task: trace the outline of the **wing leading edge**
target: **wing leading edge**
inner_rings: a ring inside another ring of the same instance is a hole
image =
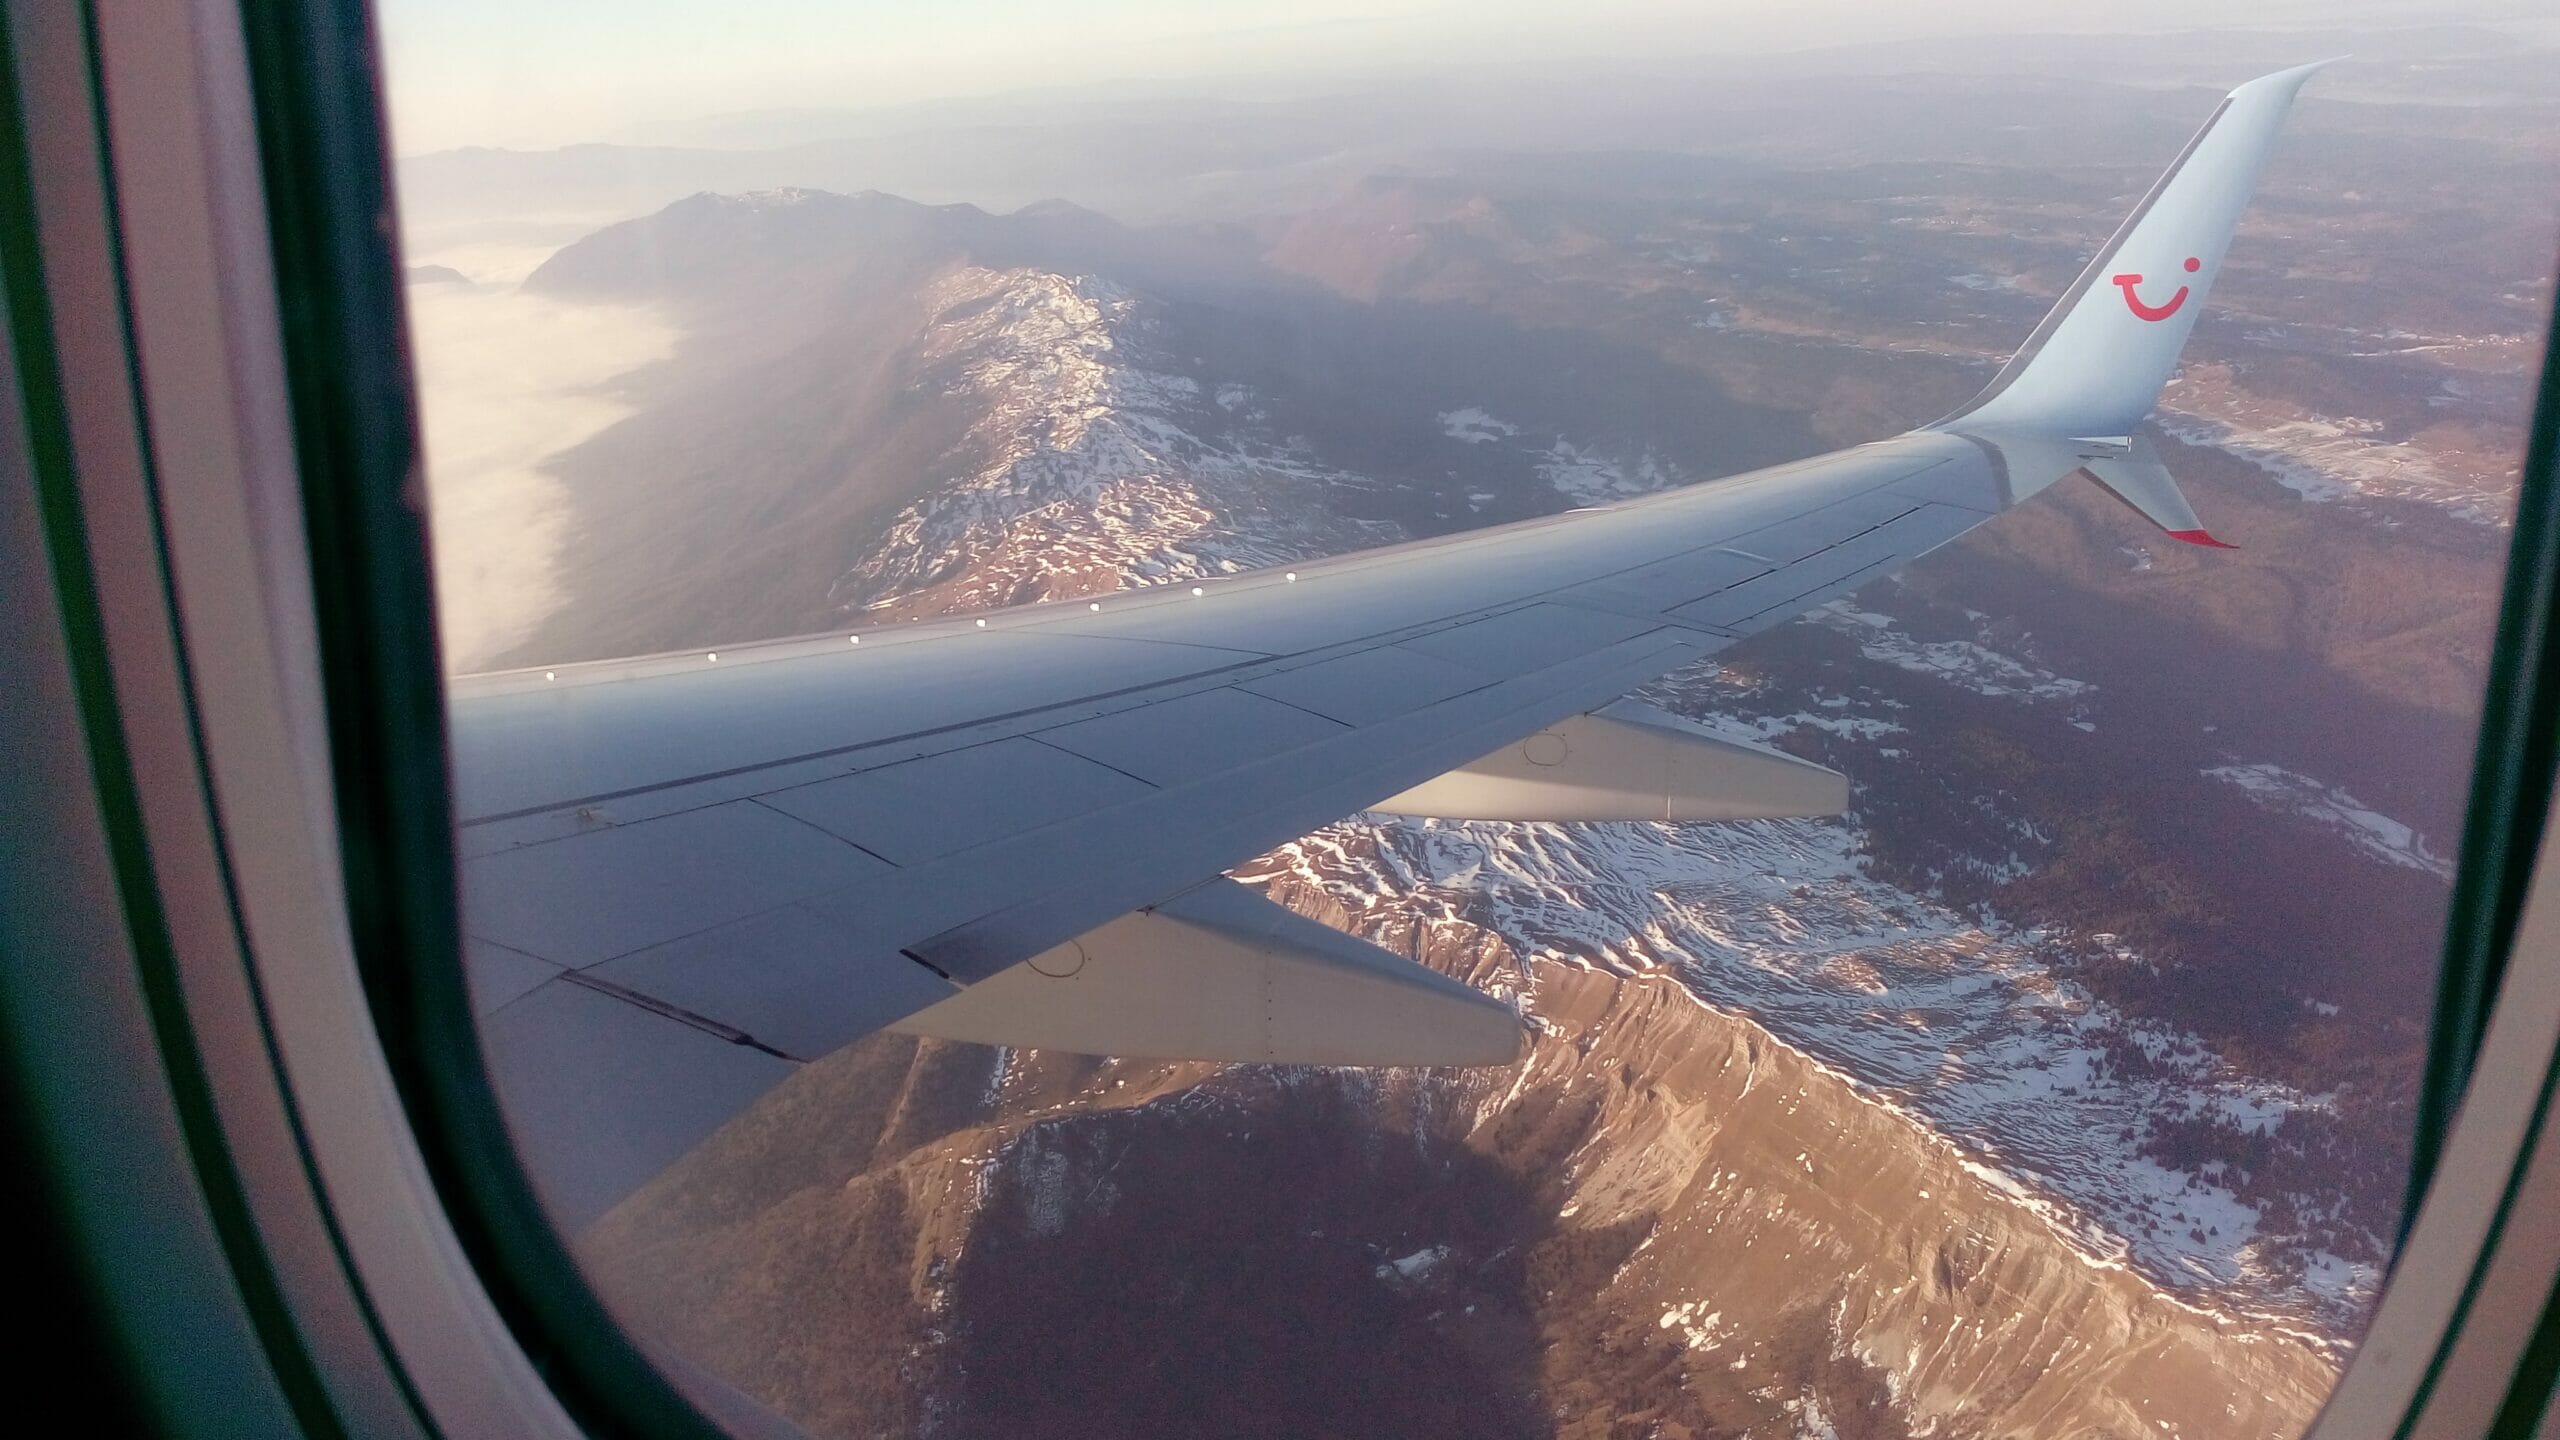
[[[1983,396],[1932,427],[1845,452],[1622,504],[1272,571],[959,620],[456,680],[450,705],[469,965],[487,1058],[529,1168],[565,1224],[597,1216],[800,1064],[880,1029],[1181,1058],[1369,1063],[1501,1063],[1517,1051],[1519,1022],[1501,1005],[1404,959],[1301,919],[1219,878],[1226,868],[1365,807],[1530,819],[1827,814],[1846,796],[1837,776],[1613,702],[1630,689],[1904,566],[2075,471],[2087,470],[2171,533],[2204,531],[2136,430],[2171,370],[2293,96],[2312,66],[2235,90]]]

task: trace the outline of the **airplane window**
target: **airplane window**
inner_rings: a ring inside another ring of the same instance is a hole
[[[2401,1229],[2447,904],[2560,224],[2560,137],[2533,119],[2560,51],[2548,24],[2499,3],[2399,5],[2288,30],[2195,4],[2058,26],[2043,6],[1719,14],[1360,7],[515,7],[380,0],[452,722],[466,961],[492,1080],[534,1183],[599,1291],[638,1334],[814,1435],[2298,1435],[2360,1338]]]

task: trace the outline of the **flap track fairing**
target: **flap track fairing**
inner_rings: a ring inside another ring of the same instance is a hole
[[[1753,742],[1719,734],[1655,708],[1626,700],[1569,719],[1374,805],[1374,811],[1447,819],[1523,821],[1721,821],[1837,815],[1847,808],[1850,784],[1844,775]]]
[[[890,1027],[901,1032],[971,1042],[1135,1058],[1361,1066],[1474,1066],[1511,1064],[1523,1051],[1526,1032],[1513,1008],[1445,975],[1289,910],[1230,879],[1220,878],[1153,907],[1131,913],[964,989]]]

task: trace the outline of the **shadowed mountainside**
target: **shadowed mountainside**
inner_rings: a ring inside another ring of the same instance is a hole
[[[1516,954],[1487,932],[1347,914],[1285,887],[1280,896],[1479,983],[1523,984],[1542,1031],[1518,1072],[1295,1071],[1091,1061],[879,1038],[808,1068],[601,1222],[581,1247],[625,1308],[693,1356],[823,1436],[923,1429],[946,1435],[1154,1436],[1173,1429],[1229,1435],[1738,1435],[1774,1423],[1858,1437],[1945,1434],[2292,1436],[2326,1391],[2331,1363],[2306,1345],[2178,1303],[2123,1268],[2092,1263],[2009,1185],[1837,1074],[1663,980],[1631,980],[1540,962],[1523,975]]]

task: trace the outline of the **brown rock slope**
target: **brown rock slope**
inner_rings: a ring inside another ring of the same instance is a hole
[[[595,1227],[583,1247],[615,1301],[674,1346],[821,1435],[1652,1436],[2292,1436],[2329,1386],[2332,1364],[2298,1340],[2184,1306],[2128,1271],[2087,1260],[2040,1213],[1931,1132],[1738,1016],[1707,1010],[1669,979],[1634,980],[1542,963],[1524,978],[1543,1032],[1516,1071],[1360,1072],[1150,1064],[1001,1053],[883,1036],[809,1067]],[[1378,940],[1481,983],[1520,984],[1518,960],[1499,938],[1467,926],[1388,921]],[[1324,915],[1330,901],[1311,893],[1280,897]]]

